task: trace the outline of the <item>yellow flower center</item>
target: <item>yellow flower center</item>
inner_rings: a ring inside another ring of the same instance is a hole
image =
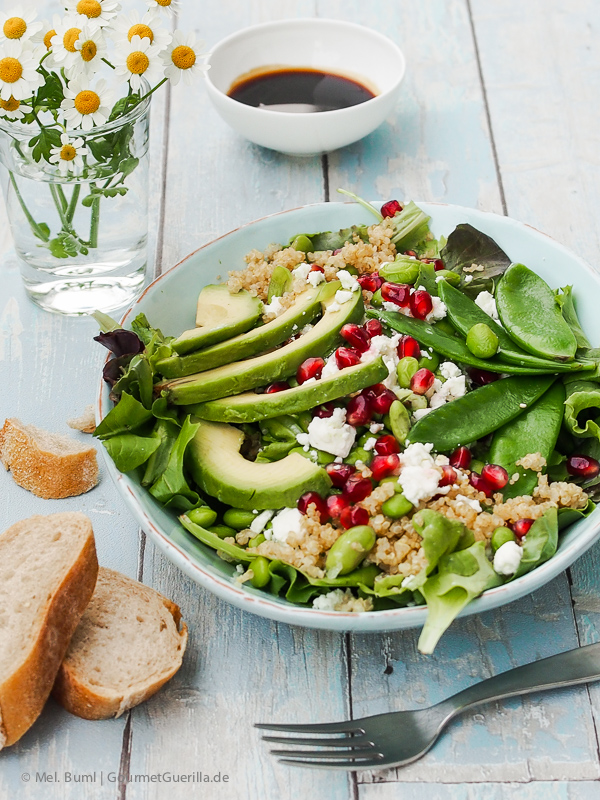
[[[5,100],[0,99],[0,108],[6,111],[13,112],[17,110],[20,105],[20,101],[16,100],[12,95],[8,100],[4,101]]]
[[[140,51],[132,52],[127,58],[126,65],[129,71],[133,74],[143,74],[148,68],[149,64],[149,60],[146,54]]]
[[[81,45],[80,51],[83,61],[89,62],[96,56],[97,52],[97,46],[93,40],[88,40]]]
[[[144,24],[139,23],[134,25],[129,29],[128,36],[128,40],[131,41],[133,36],[137,35],[141,38],[148,38],[152,44],[154,37],[153,32],[150,27]]]
[[[43,39],[43,42],[46,47],[47,50],[50,50],[52,45],[51,42],[52,38],[56,35],[56,31],[54,29],[50,29],[45,35]]]
[[[180,69],[184,70],[193,67],[196,61],[196,55],[192,48],[181,44],[172,51],[171,58],[174,65]]]
[[[60,153],[60,159],[67,161],[71,161],[77,156],[76,149],[70,144],[66,144],[62,146]]]
[[[6,57],[0,60],[0,81],[7,83],[14,83],[21,78],[23,70],[21,63],[16,58],[10,57]]]
[[[100,98],[97,93],[91,90],[84,90],[79,92],[75,98],[74,103],[75,108],[80,114],[85,115],[92,114],[96,112],[100,106]]]
[[[63,44],[66,50],[73,53],[76,52],[75,43],[81,33],[81,30],[77,28],[71,28],[67,30],[63,37]]]
[[[171,5],[172,0],[156,0],[157,4],[163,7],[167,7]]]
[[[27,30],[27,24],[24,19],[17,17],[11,17],[6,20],[3,27],[4,36],[9,39],[20,39]]]
[[[76,7],[77,13],[87,16],[89,18],[97,18],[101,15],[102,11],[101,3],[96,0],[79,0]]]

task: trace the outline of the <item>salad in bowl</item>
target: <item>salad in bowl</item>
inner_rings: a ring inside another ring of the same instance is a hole
[[[103,370],[113,405],[95,431],[120,473],[135,475],[137,484],[178,521],[184,536],[198,540],[226,563],[236,587],[266,594],[314,611],[371,612],[427,606],[427,616],[418,647],[429,654],[454,618],[485,591],[512,583],[554,557],[564,528],[592,514],[600,480],[600,354],[588,340],[576,314],[577,287],[554,289],[528,265],[512,261],[492,237],[468,223],[459,223],[446,237],[433,235],[428,214],[417,204],[391,201],[378,208],[357,199],[376,219],[331,232],[297,231],[286,244],[249,250],[244,269],[230,271],[227,282],[204,285],[198,296],[195,321],[177,336],[138,313],[127,330],[103,315],[96,315],[104,331],[96,338],[113,352]]]

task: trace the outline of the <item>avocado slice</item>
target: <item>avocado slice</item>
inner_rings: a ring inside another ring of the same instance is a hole
[[[276,318],[259,327],[227,340],[188,355],[177,355],[163,359],[157,363],[157,369],[166,379],[179,378],[211,369],[256,355],[279,345],[315,318],[321,312],[321,287],[309,289],[298,295],[293,305]]]
[[[168,402],[178,405],[185,405],[207,401],[236,394],[293,375],[305,358],[323,355],[331,351],[341,339],[340,328],[348,322],[360,322],[365,314],[361,291],[356,291],[350,300],[340,305],[335,302],[335,289],[340,287],[339,282],[333,281],[327,284],[330,296],[323,302],[324,314],[312,329],[287,345],[251,359],[232,363],[205,372],[156,385],[154,390],[166,392]],[[332,312],[326,310],[333,302],[336,306]]]
[[[295,506],[299,497],[309,490],[325,495],[331,487],[331,481],[323,468],[296,453],[272,463],[259,463],[248,461],[239,453],[244,439],[244,433],[231,425],[200,420],[200,425],[187,450],[187,464],[194,479],[205,493],[231,506],[247,510],[276,509]]]
[[[206,285],[201,291],[198,298],[196,320],[196,328],[183,332],[171,345],[177,353],[182,354],[217,343],[247,331],[254,326],[262,313],[263,307],[262,301],[245,290],[242,290],[235,294],[231,294],[226,284]]]
[[[380,382],[388,376],[388,370],[381,357],[373,361],[348,367],[327,378],[322,378],[315,383],[305,384],[276,393],[266,394],[258,394],[250,392],[194,405],[188,407],[184,410],[206,420],[239,423],[247,423],[287,414],[296,414]]]

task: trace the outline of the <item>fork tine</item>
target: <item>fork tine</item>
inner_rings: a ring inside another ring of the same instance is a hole
[[[341,760],[367,758],[373,758],[377,753],[374,747],[360,750],[344,751],[335,750],[331,751],[309,750],[302,752],[295,750],[270,750],[271,755],[280,757],[301,758],[312,758]]]
[[[327,738],[309,737],[297,738],[293,737],[263,736],[262,740],[267,742],[290,745],[336,747],[348,748],[357,745],[362,745],[373,744],[368,737],[362,736],[350,737]]]
[[[312,734],[343,733],[349,734],[355,732],[364,732],[359,723],[350,720],[334,723],[307,724],[293,725],[280,724],[256,723],[254,727],[265,730],[294,733],[304,733],[308,735]]]
[[[341,770],[357,771],[370,768],[381,769],[385,768],[385,762],[381,759],[372,759],[358,760],[354,762],[349,761],[343,762],[301,760],[297,759],[282,759],[278,759],[278,763],[290,766],[305,767],[314,769]]]

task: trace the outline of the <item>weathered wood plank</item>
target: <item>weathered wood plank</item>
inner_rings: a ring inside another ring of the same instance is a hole
[[[569,782],[557,781],[541,781],[529,783],[507,783],[503,784],[483,782],[475,782],[456,784],[444,784],[428,783],[416,784],[408,783],[380,784],[363,784],[359,786],[358,800],[396,800],[402,796],[413,800],[548,800],[595,800],[598,796],[598,783],[588,781]]]

